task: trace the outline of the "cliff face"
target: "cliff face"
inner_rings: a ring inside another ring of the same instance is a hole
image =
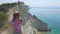
[[[8,15],[9,13],[9,21],[11,21],[13,17],[14,12],[17,10],[18,10],[20,14],[20,18],[24,21],[23,22],[22,30],[24,34],[33,34],[37,33],[37,32],[40,28],[43,32],[43,30],[47,30],[48,29],[47,24],[38,19],[36,16],[32,16],[28,11],[26,7],[23,3],[21,3],[19,4],[14,7],[10,8],[12,9],[9,9]]]

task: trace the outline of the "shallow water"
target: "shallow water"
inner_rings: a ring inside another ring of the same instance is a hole
[[[33,15],[36,15],[38,18],[48,24],[48,27],[52,29],[52,31],[51,32],[47,32],[47,34],[60,34],[60,9],[58,8],[44,8],[34,7],[30,7],[32,8],[28,11]]]

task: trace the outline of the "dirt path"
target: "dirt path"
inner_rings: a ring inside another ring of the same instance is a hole
[[[7,29],[6,31],[1,31],[0,34],[8,34],[9,33]]]

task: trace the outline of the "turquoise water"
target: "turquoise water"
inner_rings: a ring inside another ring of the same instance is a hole
[[[48,24],[48,27],[52,29],[52,31],[51,32],[47,32],[47,34],[60,34],[60,9],[58,8],[41,8],[37,7],[33,7],[28,11],[33,15],[35,15],[41,20]]]

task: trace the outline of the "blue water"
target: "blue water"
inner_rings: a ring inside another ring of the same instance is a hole
[[[33,15],[36,15],[38,18],[48,24],[48,27],[52,29],[52,32],[47,32],[50,34],[60,34],[60,9],[58,8],[44,8],[34,7],[30,7],[32,8],[28,11]]]

